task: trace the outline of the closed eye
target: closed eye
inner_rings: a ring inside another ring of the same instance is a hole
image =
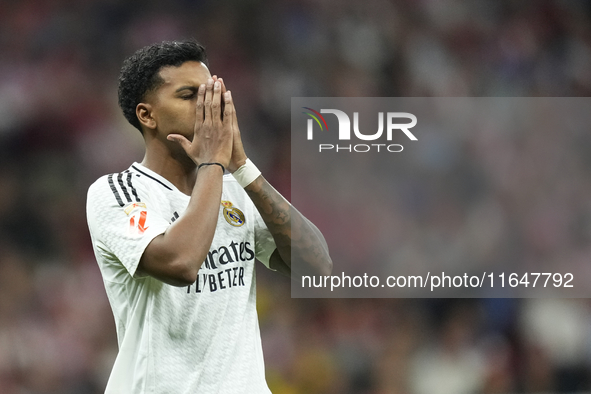
[[[195,97],[195,93],[190,93],[192,94],[186,94],[182,96],[181,95],[181,99],[185,100],[189,100],[194,98]]]
[[[196,96],[197,92],[197,88],[196,88],[192,86],[184,86],[176,90],[176,92],[181,94],[178,97],[184,100],[188,100],[192,99]]]

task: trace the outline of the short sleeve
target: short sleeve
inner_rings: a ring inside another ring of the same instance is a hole
[[[118,199],[111,180],[106,176],[96,181],[89,189],[87,199],[87,218],[95,252],[99,264],[113,266],[122,265],[131,276],[137,276],[136,271],[143,252],[150,242],[157,236],[165,232],[170,223],[162,217],[158,209],[145,193],[136,192],[137,196],[134,201],[125,203]]]
[[[275,242],[271,234],[259,213],[255,207],[254,211],[255,221],[255,254],[256,258],[264,264],[267,268],[271,269],[269,265],[269,260],[271,255],[276,248]]]

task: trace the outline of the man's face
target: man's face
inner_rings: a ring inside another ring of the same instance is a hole
[[[207,83],[207,79],[211,77],[209,70],[202,62],[188,61],[177,67],[168,66],[161,69],[159,73],[164,83],[148,96],[148,100],[152,105],[153,111],[152,115],[157,123],[159,134],[164,137],[173,133],[180,134],[191,140],[193,139],[193,132],[195,120],[195,108],[199,86]]]

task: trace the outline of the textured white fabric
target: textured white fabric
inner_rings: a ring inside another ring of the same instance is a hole
[[[135,162],[127,171],[100,178],[89,189],[87,203],[87,217],[95,253],[116,322],[119,350],[106,390],[107,394],[174,393],[243,394],[270,393],[265,381],[263,357],[256,311],[254,256],[266,264],[275,247],[273,239],[249,197],[231,175],[224,175],[222,201],[226,201],[226,207],[221,205],[215,234],[208,257],[201,267],[197,281],[189,287],[174,287],[148,276],[140,277],[136,272],[141,255],[152,239],[165,231],[185,210],[191,198],[176,189],[170,182]]]

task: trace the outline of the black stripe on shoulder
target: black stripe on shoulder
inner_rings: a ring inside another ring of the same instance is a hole
[[[127,202],[131,202],[131,198],[124,184],[123,179],[123,173],[119,173],[118,178],[117,176],[118,182],[126,198]]]
[[[116,188],[113,179],[113,174],[109,174],[111,175],[108,175],[108,181],[111,189],[119,205],[123,208],[124,204],[121,198],[119,193]]]
[[[140,199],[135,188],[132,183],[132,173],[127,170],[126,169],[127,175],[127,183],[131,190],[136,200],[136,202],[140,202]]]
[[[140,170],[136,167],[133,164],[132,167],[133,168],[140,173],[149,178],[159,183],[167,189],[172,191],[173,189],[168,186],[159,180],[148,174]]]

